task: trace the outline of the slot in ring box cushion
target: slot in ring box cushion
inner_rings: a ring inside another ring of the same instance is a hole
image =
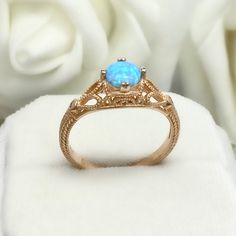
[[[226,169],[229,152],[225,150],[224,143],[220,137],[218,129],[209,113],[201,106],[190,100],[175,94],[171,94],[180,117],[181,128],[179,140],[175,148],[161,165],[151,167],[113,168],[79,171],[71,167],[61,152],[58,141],[58,131],[61,119],[68,105],[75,96],[47,96],[41,97],[9,117],[1,129],[0,142],[2,170],[4,177],[2,214],[1,219],[3,235],[16,236],[42,236],[64,235],[76,236],[133,235],[137,236],[150,235],[179,235],[183,236],[206,235],[222,236],[236,234],[236,199],[235,188]],[[103,161],[107,161],[111,155],[120,153],[118,147],[124,147],[119,158],[124,154],[130,158],[134,158],[138,153],[143,154],[158,142],[158,135],[152,139],[154,126],[162,133],[166,126],[157,124],[156,120],[152,117],[139,127],[139,132],[148,136],[141,141],[139,135],[133,135],[132,141],[137,143],[135,151],[126,141],[122,144],[110,142],[105,149],[100,149],[114,134],[122,140],[126,140],[128,134],[118,127],[114,127],[114,119],[121,120],[125,113],[121,113],[109,111],[100,115],[91,115],[87,122],[81,120],[80,137],[91,137],[81,141],[78,134],[78,140],[82,142],[81,151],[88,154],[92,153],[95,159],[103,157]],[[125,114],[131,118],[125,121],[130,133],[135,131],[135,123],[147,118],[144,111],[127,109]],[[105,124],[108,128],[103,133],[99,133]],[[93,150],[101,154],[96,157]],[[93,119],[93,125],[88,121]],[[76,138],[72,137],[74,144]]]

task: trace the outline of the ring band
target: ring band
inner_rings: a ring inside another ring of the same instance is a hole
[[[180,125],[178,115],[173,102],[170,96],[166,95],[157,88],[146,76],[146,70],[144,67],[140,68],[131,63],[127,62],[125,58],[120,58],[117,62],[110,65],[107,69],[101,71],[100,79],[90,86],[86,92],[78,99],[74,99],[67,110],[61,122],[59,134],[60,147],[64,155],[71,164],[77,168],[82,169],[102,167],[108,167],[104,164],[91,161],[82,157],[72,149],[69,143],[69,138],[70,132],[74,125],[80,118],[92,112],[106,109],[127,108],[148,108],[163,113],[170,123],[170,127],[168,137],[159,148],[148,156],[124,165],[134,166],[135,165],[156,165],[168,155],[174,147],[177,141],[179,135]],[[88,103],[92,100],[96,100],[96,103],[92,105]]]

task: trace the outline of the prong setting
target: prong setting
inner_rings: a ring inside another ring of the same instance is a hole
[[[102,69],[101,71],[100,78],[101,80],[105,80],[106,78],[106,70]]]
[[[120,90],[123,82],[128,82],[130,87],[132,87],[138,84],[141,79],[141,68],[134,64],[129,62],[125,61],[127,59],[123,58],[119,58],[117,62],[113,63],[107,67],[106,78],[107,81],[114,87]],[[127,90],[125,84],[125,87],[123,86],[122,90]]]
[[[125,61],[126,61],[126,58],[124,57],[119,58],[117,60],[118,62]]]
[[[123,92],[129,92],[130,90],[130,84],[127,82],[123,82],[120,88],[120,91]]]
[[[146,77],[146,71],[147,71],[145,67],[141,67],[141,79],[145,79]]]

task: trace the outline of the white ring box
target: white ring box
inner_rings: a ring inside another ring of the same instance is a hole
[[[76,96],[47,96],[41,97],[9,117],[1,128],[0,133],[0,156],[2,171],[1,185],[2,199],[1,222],[3,235],[16,236],[79,236],[132,236],[170,236],[205,236],[229,236],[236,235],[236,192],[229,166],[233,163],[233,155],[226,135],[215,123],[208,111],[198,104],[186,98],[170,93],[179,114],[181,127],[179,140],[176,146],[169,156],[159,165],[150,167],[118,167],[87,170],[78,170],[72,167],[60,151],[58,136],[60,121],[70,102]],[[83,155],[88,156],[92,159],[107,162],[112,159],[120,161],[130,160],[147,153],[156,147],[167,132],[168,124],[150,111],[124,109],[91,114],[83,119],[72,133],[71,139],[73,144]]]

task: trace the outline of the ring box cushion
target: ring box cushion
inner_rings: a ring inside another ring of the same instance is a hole
[[[171,153],[160,165],[149,167],[144,166],[136,167],[119,167],[95,169],[79,171],[71,166],[64,157],[59,147],[58,132],[61,119],[70,102],[75,96],[45,96],[38,99],[8,118],[0,131],[0,157],[3,169],[2,174],[3,185],[1,220],[4,234],[12,236],[28,236],[37,235],[50,236],[54,235],[87,236],[133,235],[137,236],[172,235],[190,236],[209,235],[219,236],[236,235],[236,193],[234,184],[228,171],[227,162],[233,158],[229,145],[225,145],[217,127],[208,111],[198,104],[181,96],[174,94],[170,94],[174,102],[180,118],[181,126],[180,135],[177,145]],[[156,118],[148,113],[128,109],[120,112],[101,112],[84,118],[75,130],[71,138],[73,143],[83,155],[88,156],[92,159],[107,162],[113,158],[117,158],[121,161],[135,158],[150,151],[161,141],[158,132],[163,139],[167,126],[157,122],[161,117]]]

